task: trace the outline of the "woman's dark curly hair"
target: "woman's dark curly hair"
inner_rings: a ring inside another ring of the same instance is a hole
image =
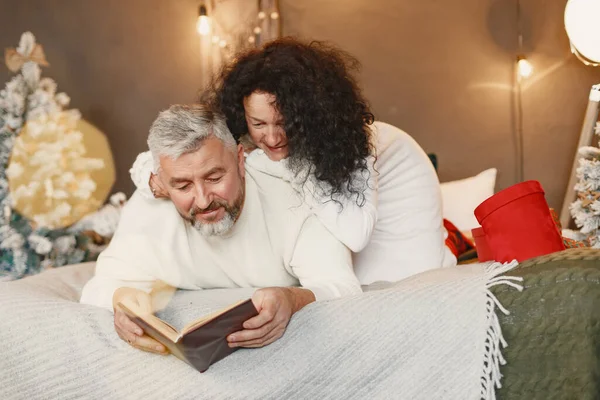
[[[313,166],[312,172],[319,181],[327,183],[323,186],[328,195],[357,196],[358,205],[364,204],[365,177],[364,172],[368,174],[367,157],[372,154],[371,131],[368,126],[372,123],[374,118],[353,74],[360,68],[359,62],[349,54],[329,44],[322,42],[305,43],[291,38],[284,38],[267,43],[261,48],[248,51],[237,56],[233,63],[224,67],[214,83],[213,93],[215,105],[225,114],[228,126],[236,140],[248,133],[243,100],[254,92],[268,93],[275,96],[275,106],[282,116],[288,143],[290,168],[296,173],[308,164]]]

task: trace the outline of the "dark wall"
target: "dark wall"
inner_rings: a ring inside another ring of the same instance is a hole
[[[516,183],[515,133],[516,113],[513,89],[515,61],[518,53],[516,0],[465,0],[446,2],[435,0],[405,1],[385,0],[282,0],[284,33],[335,41],[356,55],[363,64],[362,81],[378,119],[395,124],[409,133],[427,150],[438,154],[441,181],[467,177],[491,166],[499,169],[497,190]],[[585,67],[571,54],[563,23],[565,0],[521,0],[523,47],[534,68],[534,74],[523,83],[522,101],[524,156],[524,179],[538,179],[545,189],[551,206],[560,209],[576,147],[591,84],[600,83],[600,68]]]
[[[124,0],[0,0],[0,48],[17,46],[22,31],[30,30],[43,46],[51,67],[41,72],[57,81],[59,91],[65,91],[71,98],[71,106],[80,110],[84,118],[96,125],[107,135],[112,148],[117,170],[117,180],[114,190],[123,190],[129,195],[134,191],[128,171],[137,154],[147,148],[146,141],[148,129],[158,112],[171,104],[193,101],[201,84],[200,67],[199,38],[195,31],[198,2],[183,0],[171,1]],[[0,77],[9,78],[7,69],[0,67]]]
[[[489,167],[499,168],[498,190],[516,182],[514,95],[512,91],[517,39],[516,0],[464,0],[448,2],[437,0],[280,0],[284,34],[334,41],[358,57],[363,64],[362,83],[378,119],[395,124],[409,133],[428,151],[439,154],[441,181],[466,177]],[[158,111],[172,103],[193,101],[202,82],[199,40],[194,30],[199,0],[1,0],[0,5],[0,47],[15,46],[22,31],[31,30],[43,45],[52,66],[44,72],[57,80],[60,89],[71,95],[73,105],[108,135],[115,157],[118,177],[115,190],[132,191],[128,170],[136,154],[146,148],[145,142],[148,128]],[[562,23],[565,0],[522,0],[526,51],[535,69],[523,87],[523,127],[525,151],[525,179],[540,179],[552,207],[560,207],[573,158],[590,86],[600,81],[600,70],[584,66],[571,55]]]

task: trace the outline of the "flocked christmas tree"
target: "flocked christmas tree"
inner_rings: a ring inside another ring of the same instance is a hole
[[[575,186],[575,190],[577,194],[577,198],[570,206],[571,214],[577,226],[580,230],[572,234],[573,239],[586,241],[591,247],[600,248],[600,148],[591,146],[583,146],[578,151],[581,157],[577,171],[578,182]],[[600,136],[600,123],[596,123],[595,134]]]
[[[94,245],[91,234],[83,231],[94,227],[93,211],[101,205],[91,195],[97,187],[91,172],[104,168],[103,159],[86,157],[81,132],[76,129],[80,116],[79,111],[66,109],[70,101],[66,93],[56,93],[57,86],[53,79],[41,77],[41,66],[48,66],[42,49],[30,32],[23,34],[17,49],[8,49],[5,56],[7,67],[16,74],[0,92],[0,280],[13,279],[36,273],[44,269],[95,259],[102,247]],[[100,213],[105,226],[108,214],[110,229],[105,229],[110,234],[118,219],[120,204],[115,204]],[[120,195],[113,199],[116,203],[124,203],[124,196]]]

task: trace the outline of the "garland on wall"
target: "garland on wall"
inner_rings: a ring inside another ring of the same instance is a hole
[[[258,0],[253,4],[246,1],[216,0],[201,0],[199,8],[199,15],[196,28],[201,38],[201,55],[205,64],[203,68],[205,75],[204,79],[208,81],[212,75],[217,73],[224,64],[230,62],[239,51],[251,48],[257,48],[270,41],[280,37],[282,26],[278,0]]]
[[[82,118],[77,110],[67,108],[71,99],[64,93],[57,93],[57,86],[54,80],[41,76],[41,66],[48,66],[43,50],[32,33],[26,32],[21,37],[18,48],[6,50],[5,61],[10,71],[16,73],[0,92],[0,280],[17,279],[49,268],[95,260],[116,228],[121,208],[125,202],[125,196],[120,193],[112,196],[109,204],[100,209],[114,181],[114,167],[106,139],[93,130]],[[86,141],[90,137],[95,138],[98,148],[105,151],[98,157],[90,157]]]

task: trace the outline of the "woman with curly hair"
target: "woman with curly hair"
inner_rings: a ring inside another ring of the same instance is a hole
[[[395,281],[425,270],[454,264],[456,260],[444,245],[444,231],[441,213],[441,195],[435,170],[425,153],[411,137],[391,125],[375,121],[353,74],[359,67],[358,61],[347,53],[328,44],[320,42],[303,43],[286,37],[239,55],[232,64],[225,67],[215,81],[210,101],[225,114],[229,128],[237,141],[259,147],[247,155],[246,163],[260,170],[288,181],[327,228],[354,253],[355,272],[364,285],[379,280]]]

